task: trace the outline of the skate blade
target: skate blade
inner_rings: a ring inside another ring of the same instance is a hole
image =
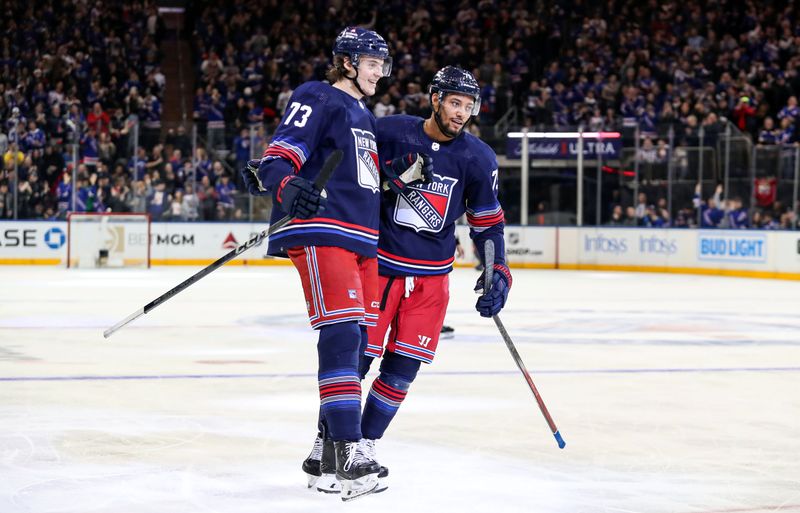
[[[307,474],[306,473],[308,482],[307,483],[307,488],[311,489],[312,488],[316,486],[320,478],[319,476],[315,476],[311,474]]]
[[[378,486],[371,492],[375,494],[383,492],[387,490],[388,488],[388,481],[385,479],[379,479],[378,484]]]
[[[341,493],[342,486],[336,478],[334,474],[323,474],[318,480],[316,486],[317,491],[322,493],[331,494],[337,494]]]
[[[355,480],[347,481],[342,481],[342,486],[341,497],[342,501],[346,502],[365,496],[374,492],[379,485],[378,479],[376,474],[369,474]]]

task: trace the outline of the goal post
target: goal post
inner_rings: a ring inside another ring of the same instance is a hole
[[[143,213],[69,213],[67,217],[67,268],[150,268],[150,251],[151,223],[149,214]]]

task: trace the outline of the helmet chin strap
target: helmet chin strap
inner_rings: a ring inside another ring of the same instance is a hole
[[[344,77],[352,81],[357,90],[361,93],[362,97],[368,97],[367,93],[363,90],[358,82],[358,78],[359,74],[358,67],[351,61],[351,65],[355,73],[355,77],[348,76],[346,67],[344,68],[345,74],[344,72]]]
[[[354,78],[346,77],[348,78],[353,82],[357,90],[361,93],[363,97],[368,97],[367,93],[363,90],[358,82],[358,69],[354,68],[356,74]]]

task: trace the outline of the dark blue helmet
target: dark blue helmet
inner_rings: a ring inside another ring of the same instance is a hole
[[[359,27],[347,27],[336,38],[333,49],[333,55],[348,55],[354,67],[358,67],[358,61],[360,56],[374,57],[383,60],[383,76],[389,76],[392,68],[392,59],[389,55],[389,49],[387,43],[380,35],[373,31]]]
[[[473,117],[480,112],[480,106],[481,92],[479,84],[471,73],[455,66],[447,66],[438,71],[431,82],[429,90],[430,94],[439,94],[439,100],[441,101],[447,93],[453,93],[466,95],[472,97],[474,101],[472,112]]]

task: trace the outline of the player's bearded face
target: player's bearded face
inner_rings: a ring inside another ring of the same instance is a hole
[[[383,60],[372,57],[361,57],[358,62],[358,82],[362,90],[368,96],[374,95],[377,87],[378,80],[383,77]]]
[[[438,112],[441,124],[446,129],[445,134],[451,137],[459,135],[466,125],[471,116],[474,103],[473,98],[467,95],[452,93],[448,93],[440,100]]]

